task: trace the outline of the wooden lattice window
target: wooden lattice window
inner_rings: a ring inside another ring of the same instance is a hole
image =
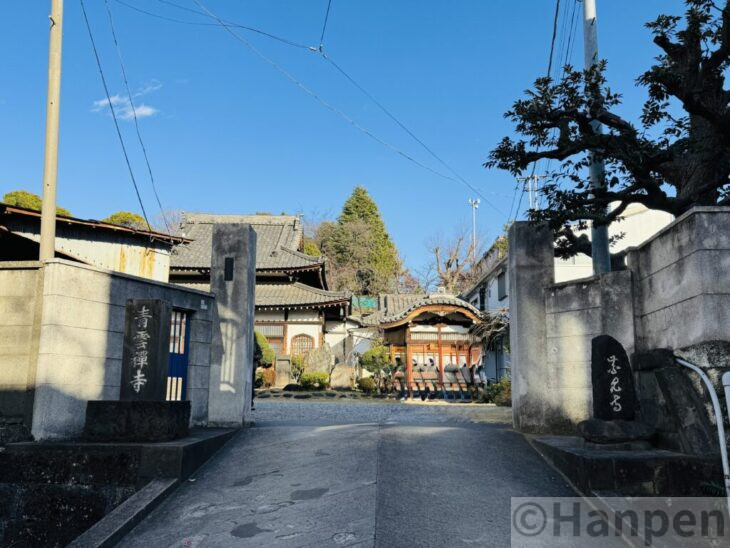
[[[307,335],[298,335],[292,338],[291,347],[291,351],[292,355],[300,356],[304,356],[314,348],[314,339]]]

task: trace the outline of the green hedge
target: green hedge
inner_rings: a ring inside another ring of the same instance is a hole
[[[301,374],[300,383],[303,389],[308,390],[319,388],[320,389],[326,388],[329,383],[329,375],[325,372],[305,372]]]
[[[273,364],[276,357],[275,351],[270,346],[265,336],[258,331],[254,331],[255,340],[254,351],[254,361],[257,367],[269,367]]]

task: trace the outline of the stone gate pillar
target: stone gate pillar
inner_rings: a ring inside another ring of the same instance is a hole
[[[251,420],[252,375],[253,367],[256,233],[249,225],[229,223],[213,225],[210,290],[216,296],[211,353],[209,408],[209,426],[238,427]]]
[[[546,381],[549,376],[547,370],[547,338],[545,289],[554,281],[554,251],[552,231],[548,227],[522,222],[515,222],[510,227],[508,237],[508,263],[511,366],[513,420],[515,429],[525,432],[544,432],[550,430],[549,402],[550,398]]]

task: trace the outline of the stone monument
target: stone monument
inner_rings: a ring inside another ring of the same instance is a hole
[[[171,311],[169,303],[158,300],[128,300],[126,308],[121,374],[120,401],[89,401],[87,405],[84,438],[94,441],[166,441],[187,435],[190,421],[190,401],[166,401],[166,389],[169,366],[169,346]]]
[[[578,430],[585,440],[591,443],[609,445],[647,442],[654,434],[654,429],[643,423],[635,420],[637,403],[633,374],[628,357],[622,345],[615,339],[607,335],[601,335],[592,339],[592,364],[593,418],[582,422],[578,426]]]

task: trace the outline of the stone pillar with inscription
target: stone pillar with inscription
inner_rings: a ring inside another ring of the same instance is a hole
[[[212,343],[209,394],[209,426],[239,427],[251,421],[251,405],[253,376],[255,273],[256,249],[256,233],[249,225],[237,223],[223,223],[213,225],[210,290],[216,297],[216,310]]]
[[[586,441],[603,446],[621,444],[639,444],[631,448],[647,448],[655,432],[653,427],[636,420],[637,401],[633,375],[626,351],[616,339],[608,335],[600,335],[592,339],[591,373],[593,392],[593,418],[579,423],[578,430]],[[620,448],[630,448],[623,445]]]
[[[159,300],[129,300],[126,307],[125,326],[120,394],[120,401],[161,401],[165,400],[169,363],[169,339],[171,316],[171,308],[169,303]]]
[[[128,300],[126,306],[120,390],[120,401],[107,400],[87,402],[84,430],[84,438],[91,441],[149,442],[167,441],[186,436],[189,430],[190,416],[190,401],[166,401],[166,390],[169,371],[169,354],[171,315],[170,303],[159,300]]]

